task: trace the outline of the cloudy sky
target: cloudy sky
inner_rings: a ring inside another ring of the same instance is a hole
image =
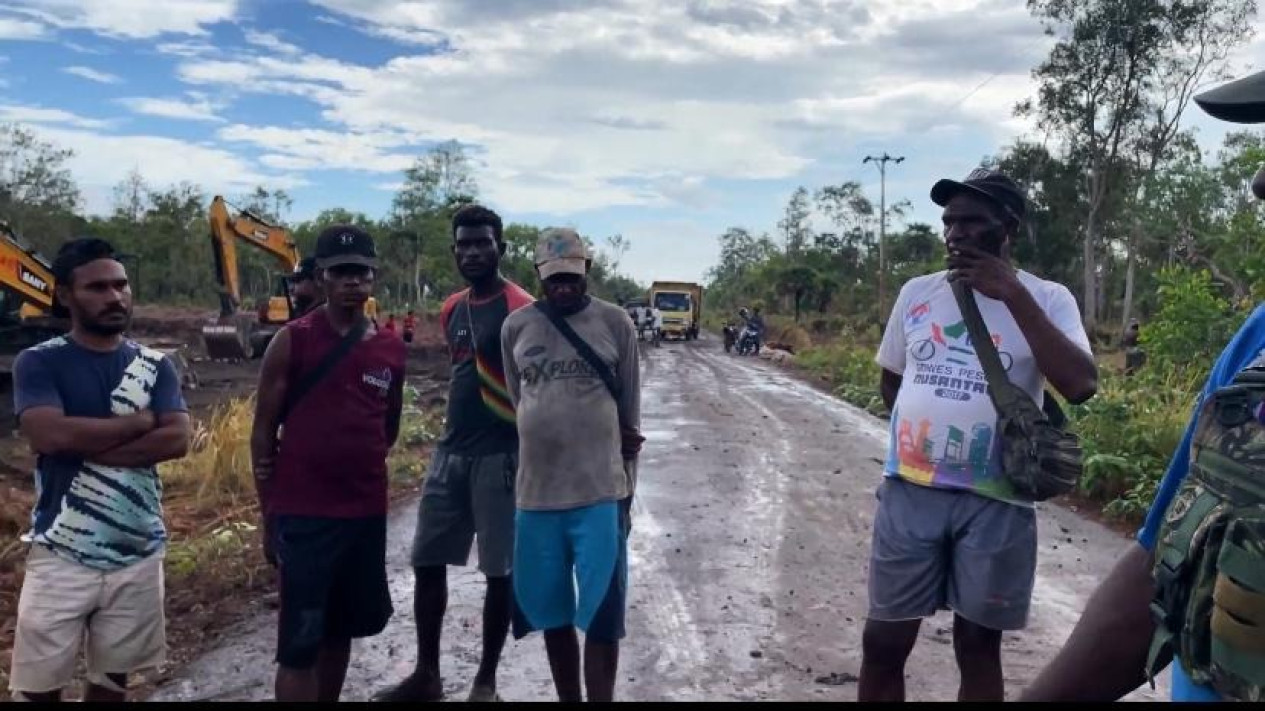
[[[0,6],[0,121],[21,121],[55,144],[77,151],[71,166],[92,212],[109,210],[111,190],[133,167],[158,186],[188,180],[215,194],[242,195],[257,184],[288,189],[295,199],[291,222],[337,205],[383,217],[404,168],[429,147],[452,138],[467,144],[476,162],[483,200],[510,221],[572,225],[598,239],[620,232],[633,242],[623,268],[639,279],[698,278],[716,260],[716,236],[732,225],[772,231],[793,188],[860,179],[877,200],[878,172],[862,158],[887,151],[907,159],[888,171],[888,198],[912,200],[917,220],[937,219],[926,192],[936,177],[957,177],[1019,135],[1042,140],[1032,127],[1011,116],[1011,106],[1032,93],[1029,70],[1043,58],[1051,42],[1017,0],[319,0],[8,0]],[[1234,58],[1236,74],[1265,63],[1260,34]],[[1213,148],[1226,129],[1192,111],[1189,121]]]

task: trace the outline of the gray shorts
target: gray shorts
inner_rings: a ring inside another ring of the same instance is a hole
[[[478,541],[478,569],[488,577],[504,577],[511,573],[514,546],[515,504],[514,483],[517,470],[517,453],[496,454],[474,457],[458,455],[439,450],[434,455],[425,480],[411,559],[413,567],[427,567],[448,565],[466,565],[476,536]]]
[[[877,492],[879,503],[874,524],[869,580],[869,618],[887,622],[931,617],[938,609],[950,609],[967,620],[994,630],[1018,630],[1026,625],[1035,575],[1037,548],[1035,510],[980,496],[971,492],[936,489],[889,478],[885,478]]]

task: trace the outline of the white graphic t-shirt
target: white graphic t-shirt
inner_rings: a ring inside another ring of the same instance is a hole
[[[924,486],[969,490],[987,497],[1020,503],[1000,470],[998,442],[994,436],[998,415],[989,397],[985,378],[945,271],[911,279],[902,289],[894,306],[875,361],[882,367],[904,377],[892,413],[886,475]],[[1027,342],[1005,303],[975,292],[977,303],[1011,381],[1028,393],[1039,406],[1043,401],[1044,379]],[[1055,326],[1087,353],[1091,352],[1076,302],[1066,286],[1041,279],[1022,270],[1017,273],[1021,282]]]

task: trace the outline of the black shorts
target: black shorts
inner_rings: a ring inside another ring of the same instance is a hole
[[[298,516],[278,516],[274,521],[280,582],[280,612],[276,661],[287,668],[306,669],[315,664],[322,641],[367,637],[381,633],[393,613],[386,571],[386,516],[350,519]]]
[[[409,331],[405,331],[403,334],[403,340],[407,343],[411,343],[414,338],[413,332]]]

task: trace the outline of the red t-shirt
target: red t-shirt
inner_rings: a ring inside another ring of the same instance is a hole
[[[357,345],[296,404],[285,422],[269,499],[269,514],[352,518],[387,514],[387,456],[389,448],[386,427],[390,391],[405,377],[405,343],[383,330]],[[292,386],[301,381],[342,338],[332,327],[322,307],[287,325],[291,344],[290,367],[286,378]]]

